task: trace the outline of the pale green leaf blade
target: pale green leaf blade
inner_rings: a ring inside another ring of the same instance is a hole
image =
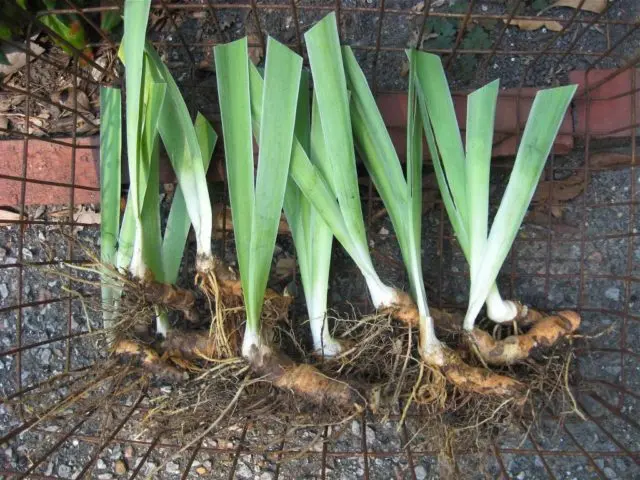
[[[165,82],[153,82],[146,76],[144,86],[145,107],[143,118],[144,119],[139,161],[145,168],[147,177],[144,186],[145,194],[138,226],[142,228],[142,257],[144,264],[152,273],[156,281],[160,282],[164,281],[161,256],[161,230],[159,184],[159,154],[160,144],[158,132],[159,119],[164,103],[166,88]]]
[[[144,191],[138,192],[139,179],[141,166],[138,160],[140,153],[140,143],[143,127],[142,123],[143,95],[144,46],[146,30],[150,7],[150,0],[126,0],[124,10],[124,21],[123,52],[126,63],[125,83],[126,87],[126,117],[127,153],[130,183],[133,189],[132,201],[135,214],[139,216],[142,209],[142,204],[144,197]]]
[[[369,271],[370,266],[359,254],[359,248],[354,242],[349,232],[335,197],[321,173],[310,161],[299,143],[294,142],[290,168],[290,174],[300,189],[304,196],[308,199],[330,228],[336,238],[363,272]]]
[[[310,127],[311,117],[310,111],[311,107],[310,92],[310,73],[306,70],[302,70],[300,78],[300,85],[299,89],[295,125],[295,136],[298,140],[305,151],[309,151],[311,131]]]
[[[496,80],[468,95],[466,130],[466,178],[468,209],[469,214],[467,231],[469,235],[469,264],[472,279],[476,272],[486,248],[488,229],[490,170],[495,113],[499,86],[500,81]]]
[[[468,216],[467,209],[464,152],[463,145],[459,130],[452,99],[443,67],[440,58],[436,55],[420,52],[415,52],[414,71],[419,84],[434,135],[435,141],[434,145],[439,151],[447,183],[450,189],[455,206],[466,226]],[[433,158],[433,149],[430,149]],[[423,122],[427,122],[423,117]]]
[[[100,91],[100,108],[101,116],[100,139],[100,169],[101,235],[101,261],[106,264],[111,265],[115,262],[116,245],[119,231],[120,215],[121,171],[121,148],[122,144],[121,131],[121,96],[119,88],[102,87]]]
[[[428,114],[424,93],[421,84],[416,76],[415,78],[418,104],[421,120],[435,172],[438,185],[447,214],[462,250],[466,258],[468,258],[469,241],[465,223],[456,207],[454,200],[449,187],[438,149],[430,118]],[[415,69],[412,69],[409,75],[415,75]]]
[[[292,235],[303,286],[306,292],[306,286],[310,281],[309,276],[310,272],[309,259],[310,238],[308,228],[309,204],[291,177],[288,176],[283,207]],[[310,134],[309,75],[307,71],[303,70],[301,75],[294,133],[297,140],[308,153]]]
[[[165,282],[172,284],[177,281],[179,270],[191,224],[181,186],[177,185],[167,220],[162,246],[162,259]],[[208,169],[217,139],[214,129],[202,114],[198,113],[195,123],[195,129],[202,157],[205,173]]]
[[[367,245],[359,191],[349,105],[349,98],[340,47],[335,15],[332,11],[305,34],[306,41],[320,116],[328,157],[331,163],[332,182],[344,219],[355,242],[361,245]]]
[[[399,224],[404,214],[407,203],[407,183],[398,157],[385,124],[366,79],[350,47],[343,47],[342,53],[345,70],[351,95],[351,112],[352,124],[357,147],[377,190],[380,194],[391,217],[396,231],[404,229]]]
[[[310,162],[309,157],[296,138],[294,139],[289,174],[305,197],[309,201],[330,227],[334,235],[357,264],[361,271],[366,272],[370,265],[358,253],[358,247],[351,237],[333,192],[325,178],[316,166]],[[251,101],[251,110],[255,137],[259,138],[259,130],[261,122],[261,112],[263,80],[258,70],[254,65],[250,63]]]
[[[243,284],[249,280],[250,243],[254,203],[254,168],[249,85],[247,38],[244,38],[233,42],[215,47],[214,52],[217,77],[218,93],[222,123],[227,175],[231,208],[233,212],[233,222],[240,275]]]
[[[310,319],[325,317],[327,309],[327,297],[333,240],[333,234],[331,229],[306,197],[302,196],[303,217],[307,226],[309,244],[308,249],[308,261],[311,267],[308,284],[304,286],[307,299],[307,306]],[[329,163],[315,156],[320,155],[326,155],[326,148],[316,148],[324,143],[322,128],[319,124],[319,116],[314,112],[311,119],[319,125],[310,125],[311,142],[317,146],[311,152],[311,161],[316,164]],[[314,101],[314,109],[316,104]]]
[[[420,314],[425,318],[428,314],[428,308],[424,277],[422,270],[421,230],[422,222],[422,201],[423,133],[422,122],[418,104],[415,76],[409,75],[407,122],[407,158],[405,187],[407,199],[407,207],[405,207],[405,225],[403,257],[409,273],[409,278],[412,292],[417,304]],[[414,54],[409,52],[410,66],[414,61]]]
[[[577,86],[571,85],[540,91],[535,97],[517,154],[513,170],[490,231],[487,246],[481,263],[476,274],[472,279],[469,306],[466,317],[475,319],[483,304],[516,237],[536,188],[555,139]]]
[[[198,254],[206,256],[211,255],[212,211],[204,167],[196,133],[186,104],[178,87],[169,71],[151,45],[147,42],[145,49],[153,75],[162,79],[166,84],[166,97],[158,119],[158,129],[164,145],[185,197],[187,210],[196,235]]]
[[[153,140],[154,144],[150,148],[150,167],[147,187],[143,205],[141,218],[142,232],[142,255],[144,263],[151,272],[155,281],[160,282],[164,282],[161,254],[161,234],[159,180],[159,139],[157,136]]]
[[[419,111],[418,100],[415,83],[415,77],[411,75],[409,81],[408,100],[407,123],[407,194],[411,210],[410,216],[411,222],[410,234],[415,245],[420,246],[421,242],[422,204],[422,190],[423,150],[423,130],[421,116]],[[413,54],[410,54],[410,63],[414,62]]]
[[[336,198],[336,188],[332,166],[326,146],[325,141],[318,103],[317,96],[313,95],[312,101],[311,124],[311,130],[309,148],[308,153],[309,159],[318,169],[332,191]]]
[[[105,265],[113,266],[116,261],[116,248],[119,231],[120,215],[121,173],[121,94],[119,89],[107,87],[102,87],[100,91],[100,108],[101,116],[100,139],[100,189],[101,217],[100,236],[101,262]],[[103,279],[101,290],[103,309],[103,321],[104,328],[112,327],[113,302],[117,292],[108,280]]]
[[[248,322],[258,326],[264,293],[267,285],[284,198],[289,169],[296,117],[296,111],[302,64],[302,58],[280,43],[270,37],[267,43],[267,48],[260,133],[260,144],[250,245],[251,258],[250,281],[252,301],[246,305]],[[237,217],[234,210],[233,217]]]
[[[133,205],[133,193],[129,189],[125,210],[120,228],[120,231],[118,239],[118,248],[116,258],[116,265],[118,269],[128,269],[132,258],[134,246],[136,225],[136,217]]]

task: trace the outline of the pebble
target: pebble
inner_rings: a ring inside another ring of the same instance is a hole
[[[0,247],[0,260],[4,260],[6,256],[7,252],[8,251],[4,248]]]
[[[166,472],[174,474],[176,474],[180,473],[180,467],[178,463],[174,462],[168,462],[165,467]]]
[[[107,467],[107,466],[104,460],[100,458],[97,460],[96,467],[99,469],[106,469]]]
[[[23,259],[27,260],[31,260],[33,258],[33,254],[31,250],[25,247],[22,250]]]
[[[117,460],[121,458],[122,458],[122,451],[120,446],[114,448],[110,456],[111,459],[113,460]]]
[[[618,477],[616,472],[611,468],[609,467],[605,467],[603,470],[604,473],[608,480],[609,479],[615,479]]]
[[[9,447],[4,450],[4,454],[6,458],[13,459],[14,453],[12,448],[10,447]]]
[[[7,286],[5,283],[1,283],[0,286],[0,298],[4,300],[5,299],[8,297],[9,293],[9,291]]]
[[[6,257],[4,261],[5,264],[16,264],[17,262],[17,258],[15,257]]]
[[[119,460],[115,462],[115,466],[114,470],[117,475],[124,475],[127,471],[127,467],[124,461],[120,460]]]
[[[426,468],[421,465],[419,465],[415,467],[414,472],[417,480],[423,480],[427,477],[427,473]]]
[[[46,477],[47,476],[51,476],[53,474],[54,468],[54,463],[51,459],[48,464],[46,469],[44,473]]]
[[[72,474],[71,467],[70,467],[64,464],[60,464],[62,465],[59,465],[57,470],[59,477],[64,478],[71,478],[71,472]]]
[[[237,478],[247,479],[252,478],[253,478],[253,473],[250,467],[247,465],[243,463],[239,463],[236,470],[236,474]]]
[[[209,460],[207,460],[202,464],[206,469],[210,470],[212,466],[212,462]]]
[[[111,480],[114,478],[112,474],[110,473],[102,473],[97,476],[98,480]]]
[[[49,365],[50,362],[52,357],[52,353],[50,349],[46,348],[43,348],[39,354],[39,358],[41,363],[45,365]]]
[[[131,445],[127,445],[124,450],[124,454],[125,458],[129,459],[133,457],[134,453],[134,450],[132,446]]]
[[[381,236],[385,236],[389,234],[389,230],[385,227],[382,227],[379,232],[379,233]]]
[[[197,467],[196,470],[195,470],[198,475],[205,475],[208,471],[205,467],[201,466],[199,467]]]
[[[619,301],[620,297],[620,289],[616,287],[609,287],[605,292],[605,297],[608,299],[615,301]]]
[[[376,440],[376,434],[374,430],[369,426],[367,426],[365,431],[366,439],[367,444],[370,446],[374,444]]]
[[[259,480],[272,480],[275,478],[275,474],[273,472],[269,471],[265,471],[261,473],[259,477]]]
[[[519,472],[516,477],[517,480],[523,480],[527,477],[526,476],[525,472],[521,471],[523,472]]]
[[[360,421],[356,420],[353,420],[351,426],[351,431],[354,436],[359,437],[361,434],[361,426]]]

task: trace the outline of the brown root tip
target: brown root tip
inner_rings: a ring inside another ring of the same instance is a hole
[[[515,301],[514,303],[516,304],[517,310],[516,322],[523,327],[527,326],[532,325],[536,323],[546,317],[546,315],[539,311],[529,307],[519,302]]]
[[[462,390],[483,395],[502,396],[506,396],[515,397],[519,399],[523,398],[526,389],[522,383],[512,378],[492,372],[486,369],[471,366],[465,363],[456,352],[445,347],[445,357],[444,364],[440,367],[449,382]]]
[[[496,365],[510,365],[528,358],[534,349],[551,347],[561,338],[575,331],[580,326],[580,316],[574,311],[564,311],[554,315],[548,316],[536,322],[527,333],[519,335],[513,335],[501,340],[496,340],[486,332],[476,328],[470,333],[470,340],[474,345],[482,358],[487,364]]]
[[[218,357],[218,349],[214,337],[209,335],[208,332],[187,332],[175,330],[171,330],[167,334],[166,338],[162,344],[162,349],[171,356],[176,356],[192,360],[205,358],[214,359]]]
[[[169,364],[159,356],[157,352],[150,347],[138,343],[130,340],[120,340],[114,345],[113,352],[116,356],[135,362],[141,367],[145,368],[158,377],[171,382],[178,382],[184,380],[184,375],[181,371]]]
[[[354,388],[347,383],[338,380],[325,375],[311,365],[296,363],[284,355],[274,352],[269,347],[253,347],[250,356],[250,362],[255,373],[264,377],[278,388],[289,390],[315,404],[320,405],[330,405],[347,410],[363,410],[366,406],[366,402],[363,396]]]
[[[172,285],[155,282],[146,282],[143,286],[144,297],[146,302],[157,305],[161,305],[174,310],[181,311],[187,319],[193,322],[197,321],[199,317],[198,313],[195,307],[195,296],[191,291],[177,287]]]

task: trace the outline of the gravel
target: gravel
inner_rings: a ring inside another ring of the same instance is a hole
[[[70,467],[64,464],[60,464],[58,467],[57,471],[59,476],[64,479],[71,478],[72,471]]]

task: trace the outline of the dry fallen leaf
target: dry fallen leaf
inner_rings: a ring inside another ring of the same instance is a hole
[[[564,218],[554,216],[552,211],[551,215],[543,208],[535,209],[528,212],[523,223],[535,225],[546,228],[549,228],[557,233],[574,234],[579,232],[579,227],[567,224]]]
[[[577,9],[579,5],[581,10],[596,13],[601,13],[606,9],[608,1],[606,0],[585,0],[581,7],[580,4],[581,0],[558,0],[552,4],[549,8],[564,7],[572,8]]]
[[[82,224],[100,224],[101,218],[100,213],[95,211],[93,208],[85,206],[78,206],[74,214],[74,222]],[[83,230],[85,225],[78,225],[73,228],[74,233]]]
[[[613,152],[601,152],[590,155],[590,159],[589,164],[591,168],[598,168],[605,169],[619,167],[628,167],[632,165],[632,156],[629,154]]]
[[[74,108],[74,90],[72,87],[68,87],[56,92],[51,95],[51,99],[53,103],[60,104],[68,108]],[[82,90],[76,90],[77,94],[77,106],[79,111],[90,111],[90,105],[88,97]]]
[[[567,202],[579,196],[584,190],[584,176],[581,174],[575,174],[565,179],[550,181],[541,181],[538,185],[532,201],[536,203],[551,202]]]
[[[512,25],[526,31],[532,31],[537,30],[542,28],[546,28],[552,31],[563,31],[563,26],[559,22],[551,20],[547,21],[541,20],[515,19],[512,19],[509,25]],[[504,23],[508,22],[505,18]]]
[[[8,61],[8,65],[0,64],[0,77],[8,77],[19,70],[26,65],[27,56],[25,50],[25,44],[23,44],[22,48],[2,44],[2,50]],[[40,54],[44,52],[44,48],[34,42],[30,42],[29,48],[31,53],[30,58],[31,61],[35,60]]]
[[[7,223],[2,221],[15,221],[20,220],[20,213],[14,211],[9,209],[0,209],[0,226],[10,225],[12,223]]]

